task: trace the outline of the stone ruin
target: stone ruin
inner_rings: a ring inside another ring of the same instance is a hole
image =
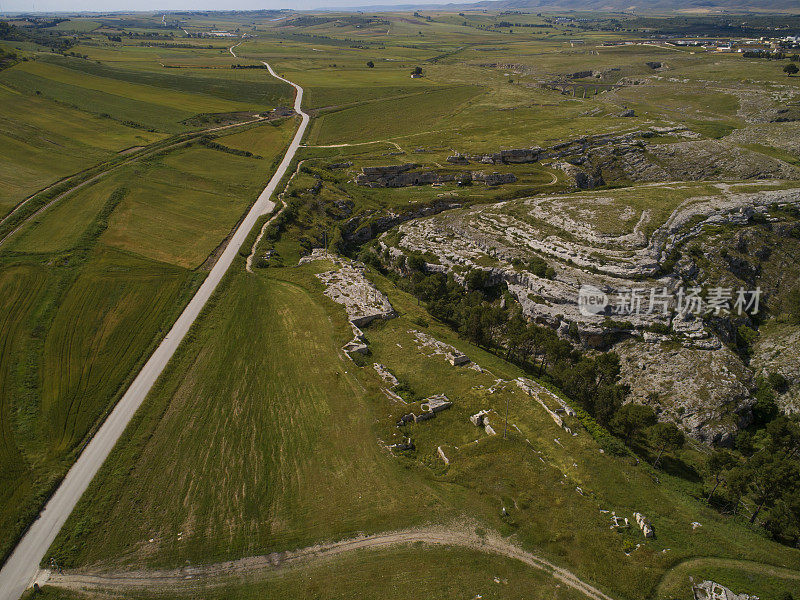
[[[421,409],[426,412],[437,413],[452,407],[452,401],[451,403],[445,394],[438,394],[425,399],[421,405]]]
[[[376,288],[364,275],[364,266],[356,263],[345,263],[340,269],[317,274],[318,278],[326,285],[325,295],[340,304],[344,305],[350,322],[361,328],[376,319],[392,319],[396,314],[387,297]]]
[[[412,412],[404,415],[400,418],[396,424],[397,427],[402,427],[410,422],[417,423],[429,420],[435,418],[437,413],[452,407],[452,403],[446,395],[442,394],[438,394],[425,399],[421,402],[421,414],[416,414]]]
[[[439,456],[442,460],[446,466],[449,465],[450,462],[448,458],[445,454],[441,446],[437,447],[437,452]]]
[[[643,514],[636,512],[633,515],[645,538],[654,538],[655,536],[654,529],[652,525],[649,520]]]
[[[489,423],[488,417],[491,411],[484,409],[475,414],[470,416],[470,422],[477,427],[483,427],[487,435],[496,435],[496,433]]]
[[[374,188],[395,188],[456,182],[460,185],[467,185],[473,182],[482,182],[488,186],[495,186],[515,182],[517,179],[515,175],[510,173],[504,173],[477,171],[418,170],[420,165],[412,162],[400,165],[396,165],[369,167],[363,167],[361,173],[356,176],[355,182],[359,185]]]
[[[621,529],[627,529],[631,526],[627,517],[619,517],[612,513],[611,519],[612,523],[611,528],[620,530]]]
[[[410,330],[416,339],[419,347],[427,347],[433,350],[434,355],[439,354],[444,355],[446,359],[451,365],[456,366],[466,365],[471,362],[469,358],[452,346],[440,341],[426,333],[415,330]]]
[[[517,386],[538,402],[551,417],[558,426],[562,428],[568,433],[572,433],[569,427],[564,424],[563,419],[559,413],[565,414],[569,416],[576,416],[576,412],[571,408],[567,402],[540,384],[528,378],[520,377],[514,380]],[[542,400],[541,395],[545,395],[559,405],[554,411]]]
[[[414,450],[415,446],[410,438],[406,438],[401,442],[390,445],[389,448],[394,451],[401,451]]]
[[[695,584],[692,580],[692,589],[694,600],[759,600],[758,596],[743,594],[735,594],[728,588],[718,583],[709,580],[705,580],[699,584]]]
[[[384,382],[388,384],[392,387],[396,387],[400,383],[397,379],[386,366],[379,363],[374,363],[373,366],[375,370]]]

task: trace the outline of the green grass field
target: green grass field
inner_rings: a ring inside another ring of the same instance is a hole
[[[485,153],[682,123],[701,137],[724,139],[789,102],[800,79],[784,77],[777,62],[654,46],[642,32],[591,31],[559,21],[535,28],[495,27],[501,14],[424,11],[425,17],[397,12],[378,16],[181,13],[165,28],[158,14],[92,16],[61,23],[58,30],[80,33],[75,56],[58,56],[29,42],[2,42],[31,59],[0,72],[0,144],[8,149],[0,166],[0,217],[37,190],[131,149],[163,143],[234,113],[256,114],[291,102],[292,90],[261,69],[231,69],[268,61],[280,74],[302,85],[313,120],[295,163],[304,162],[283,200],[296,210],[278,238],[262,245],[278,251],[278,259],[248,274],[239,257],[48,552],[64,567],[91,570],[175,568],[295,549],[357,536],[428,525],[489,531],[572,572],[617,600],[689,600],[688,576],[718,578],[735,590],[772,600],[797,589],[798,550],[778,545],[742,518],[722,515],[703,501],[702,484],[659,472],[605,452],[575,418],[570,436],[512,382],[521,369],[461,339],[385,278],[368,272],[399,313],[397,318],[365,327],[371,353],[359,367],[340,350],[353,337],[342,307],[326,297],[315,273],[331,264],[292,265],[309,249],[349,228],[367,227],[386,216],[448,200],[468,206],[507,199],[497,210],[530,219],[521,197],[564,192],[565,201],[550,208],[611,234],[627,233],[649,209],[648,232],[688,196],[719,191],[708,181],[669,188],[641,186],[571,194],[564,173],[549,164],[471,166],[517,174],[516,184],[368,189],[353,183],[361,167],[416,162],[427,168],[445,168],[452,152]],[[0,301],[11,308],[0,319],[0,554],[5,553],[183,306],[237,222],[268,180],[298,124],[291,119],[212,134],[216,149],[193,140],[117,167],[34,218],[0,248]],[[574,600],[579,595],[542,572],[475,550],[414,545],[359,552],[195,589],[97,592],[99,597],[154,598],[532,598]],[[394,423],[428,395],[446,393],[455,405],[433,420],[406,426],[416,449],[398,455],[387,448],[402,437]],[[418,348],[411,329],[423,331],[464,351],[482,370],[454,367]],[[637,529],[619,532],[610,528],[610,511],[629,518],[638,510],[652,519],[658,537],[646,541]],[[371,363],[382,362],[404,383],[408,406],[386,396]],[[468,421],[471,414],[488,408],[498,436],[488,437]],[[754,149],[785,161],[796,155],[790,139],[777,151],[772,141]],[[87,595],[46,588],[41,598],[79,598]],[[214,30],[236,31],[238,38],[187,37]],[[514,15],[512,20],[544,25],[544,16]],[[603,41],[630,38],[644,42],[608,48]],[[410,79],[416,65],[425,77]]]
[[[148,402],[56,541],[52,552],[62,564],[114,568],[168,567],[218,561],[421,524],[447,524],[467,518],[559,563],[618,597],[645,600],[675,563],[694,556],[742,557],[787,566],[795,564],[796,552],[773,544],[688,496],[682,481],[666,477],[659,486],[626,459],[605,456],[585,431],[569,437],[512,384],[493,394],[488,391],[499,377],[507,380],[519,374],[518,369],[456,338],[443,326],[429,321],[425,331],[462,349],[487,371],[453,368],[440,357],[427,357],[417,349],[409,330],[428,317],[415,301],[379,279],[401,317],[365,329],[372,352],[365,367],[357,367],[336,350],[349,336],[341,308],[322,296],[312,266],[262,270],[256,275],[233,272]],[[446,392],[456,406],[433,421],[410,426],[417,451],[398,460],[375,444],[395,442],[394,420],[414,406],[393,405],[379,390],[371,360],[385,364],[419,397]],[[660,536],[626,556],[623,550],[644,541],[636,530],[620,533],[610,530],[604,509],[626,514],[643,510],[653,521]],[[500,430],[506,397],[509,401],[509,439],[487,438],[466,417],[483,407],[494,410],[493,426]],[[441,445],[451,464],[446,469],[435,452]],[[703,522],[701,533],[692,532],[691,521]]]
[[[234,134],[233,144],[260,157],[245,157],[195,144],[130,163],[65,197],[30,221],[3,246],[0,256],[3,304],[13,308],[5,312],[2,327],[4,343],[0,364],[3,374],[0,393],[3,439],[0,466],[4,494],[0,512],[0,552],[5,553],[103,417],[183,307],[202,278],[206,263],[261,191],[296,125],[291,119],[281,123],[260,125]],[[217,139],[225,148],[226,136]]]
[[[176,359],[128,433],[121,453],[106,464],[97,487],[84,500],[77,528],[66,530],[56,553],[70,564],[108,559],[109,555],[125,556],[129,564],[178,565],[185,557],[195,561],[218,560],[309,544],[318,539],[337,539],[357,531],[375,532],[420,522],[428,510],[436,511],[438,494],[415,478],[403,483],[402,468],[373,442],[372,423],[385,409],[385,401],[368,394],[338,350],[346,326],[341,315],[331,315],[307,288],[308,276],[286,280],[256,278],[243,273],[233,276],[192,335],[193,341]],[[131,529],[130,510],[138,513],[137,526]],[[130,476],[119,477],[122,468]],[[160,461],[170,455],[169,465]]]

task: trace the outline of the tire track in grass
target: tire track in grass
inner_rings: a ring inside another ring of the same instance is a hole
[[[418,543],[470,549],[519,561],[535,569],[543,571],[592,600],[613,600],[612,598],[566,569],[557,566],[542,557],[527,551],[494,533],[481,536],[469,530],[431,527],[398,531],[352,538],[337,542],[317,545],[293,551],[275,553],[213,564],[171,570],[106,573],[64,573],[51,575],[48,584],[62,588],[77,590],[124,592],[168,590],[172,593],[179,592],[190,593],[202,588],[221,587],[230,583],[232,577],[262,580],[293,567],[314,565],[348,553]]]

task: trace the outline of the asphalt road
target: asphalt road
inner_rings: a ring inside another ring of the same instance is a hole
[[[301,124],[276,172],[236,230],[229,243],[203,283],[111,413],[83,451],[43,510],[16,547],[0,571],[0,600],[18,600],[24,590],[32,584],[39,571],[39,566],[50,546],[80,498],[122,434],[134,414],[140,406],[235,258],[240,248],[259,217],[272,211],[275,205],[270,199],[299,147],[310,117],[301,110],[303,88],[277,75],[269,64],[264,63],[272,76],[292,85],[297,91],[294,105],[295,111],[302,116]]]

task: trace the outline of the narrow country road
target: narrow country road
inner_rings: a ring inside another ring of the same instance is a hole
[[[140,571],[96,574],[90,573],[75,573],[53,574],[47,583],[67,589],[120,592],[155,591],[164,590],[189,592],[193,590],[230,584],[232,575],[239,581],[249,577],[254,581],[261,580],[283,569],[298,565],[312,565],[340,555],[361,550],[388,548],[399,545],[418,543],[466,548],[519,561],[535,569],[543,571],[592,600],[612,600],[609,596],[565,570],[493,533],[480,536],[467,529],[431,527],[390,532],[353,538],[291,551],[240,559],[228,562],[161,571]]]
[[[31,585],[39,570],[39,565],[53,541],[77,503],[183,339],[235,258],[240,248],[259,217],[272,211],[275,205],[271,197],[296,154],[310,119],[302,110],[303,88],[277,75],[269,64],[264,63],[272,76],[293,86],[296,90],[294,110],[302,116],[301,124],[277,170],[236,230],[227,246],[205,280],[113,410],[83,451],[49,501],[18,544],[0,571],[0,600],[17,600],[27,587]]]

